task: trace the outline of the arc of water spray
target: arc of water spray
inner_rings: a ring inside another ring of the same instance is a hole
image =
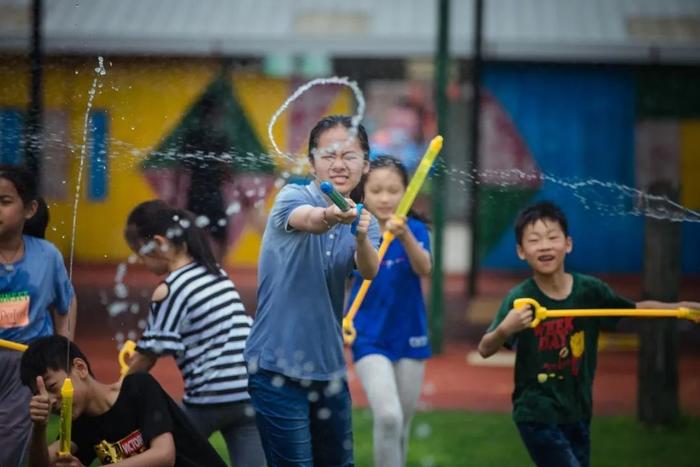
[[[479,171],[480,181],[486,179],[491,180],[490,184],[505,189],[518,185],[522,182],[548,182],[570,190],[574,197],[578,199],[586,210],[594,209],[605,212],[609,215],[630,216],[636,216],[676,222],[700,223],[700,212],[687,207],[666,197],[645,192],[639,189],[615,182],[594,179],[580,180],[558,177],[548,173],[525,172],[518,169],[489,169]],[[450,178],[465,186],[467,181],[474,181],[475,177],[466,171],[453,168],[448,171],[454,175]],[[595,193],[606,193],[603,201],[594,202],[591,195],[584,191],[590,189]]]
[[[70,257],[69,260],[69,278],[72,279],[72,269],[73,265],[77,219],[77,210],[81,193],[82,177],[87,144],[87,131],[90,118],[90,113],[97,87],[98,81],[100,77],[106,75],[103,58],[98,56],[98,65],[95,69],[95,75],[88,95],[88,99],[83,128],[83,143],[81,151],[73,210]],[[72,432],[72,415],[74,390],[71,379],[72,378],[68,377],[64,381],[61,390],[61,402],[59,438],[59,454],[70,454]],[[68,368],[69,356],[70,346],[66,345],[66,363]],[[70,322],[68,326],[70,329]]]
[[[77,211],[81,192],[83,171],[87,145],[87,137],[88,127],[90,120],[90,112],[92,108],[93,102],[96,92],[98,82],[100,77],[106,75],[103,57],[98,57],[98,66],[94,69],[95,73],[91,87],[88,93],[88,99],[83,127],[83,142],[80,154],[79,165],[73,208],[73,214],[71,234],[71,245],[69,257],[69,278],[72,279],[72,275],[74,255],[77,221]]]
[[[337,77],[332,77],[315,79],[299,87],[278,109],[273,115],[268,125],[268,136],[275,152],[280,155],[289,157],[280,150],[273,135],[273,128],[277,120],[281,115],[289,106],[293,102],[308,90],[317,85],[323,85],[334,84],[348,86],[353,92],[357,102],[357,111],[352,118],[352,127],[350,132],[351,136],[355,135],[359,124],[365,112],[365,102],[364,97],[356,82],[348,79],[347,77]]]

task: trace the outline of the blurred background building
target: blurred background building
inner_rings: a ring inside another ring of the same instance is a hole
[[[68,227],[80,151],[87,155],[85,200],[81,205],[75,258],[89,262],[116,262],[128,254],[120,230],[130,206],[155,194],[185,206],[193,169],[182,156],[191,153],[224,154],[213,158],[227,168],[228,178],[219,182],[228,224],[229,264],[255,265],[260,234],[253,221],[240,214],[269,201],[273,193],[271,149],[266,126],[274,110],[303,82],[319,76],[344,75],[359,83],[369,103],[365,120],[376,152],[394,152],[412,166],[437,130],[433,92],[437,21],[437,1],[235,0],[43,0],[42,4],[43,68],[43,114],[42,183],[54,217],[66,223],[49,236],[65,249],[69,241]],[[479,259],[484,269],[515,270],[523,268],[513,253],[512,221],[517,210],[534,199],[553,198],[569,213],[576,246],[568,264],[579,271],[638,273],[642,264],[643,218],[634,214],[634,188],[644,190],[661,176],[679,189],[679,203],[690,210],[700,208],[700,1],[689,0],[486,0],[484,4],[480,158]],[[449,127],[446,149],[446,189],[445,270],[463,274],[469,266],[468,192],[473,20],[473,0],[453,0],[450,15]],[[5,163],[21,161],[31,70],[26,58],[31,46],[32,0],[0,0],[0,156]],[[320,86],[296,102],[275,127],[276,138],[286,152],[303,155],[309,128],[324,113],[354,111],[354,98],[345,88]],[[700,275],[700,222],[683,224],[683,271]],[[107,74],[101,78],[91,111],[86,143],[82,134],[90,89],[98,56],[103,57]],[[217,102],[218,124],[202,119],[208,102]],[[198,147],[196,141],[206,141],[206,128],[217,134],[219,147]]]

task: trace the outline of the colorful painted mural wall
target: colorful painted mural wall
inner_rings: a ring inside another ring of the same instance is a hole
[[[191,182],[186,158],[188,134],[210,130],[238,149],[224,155],[227,177],[222,189],[228,212],[230,249],[225,262],[245,266],[256,265],[261,233],[245,214],[266,202],[275,193],[270,173],[286,169],[271,165],[279,162],[265,155],[271,151],[266,127],[272,114],[300,83],[226,69],[216,60],[118,58],[105,60],[107,74],[100,78],[87,127],[87,141],[82,147],[89,91],[95,75],[96,59],[64,58],[48,60],[44,75],[45,143],[42,167],[42,187],[50,206],[51,226],[46,235],[65,253],[69,251],[73,202],[81,152],[85,150],[84,183],[79,206],[75,252],[77,261],[114,263],[125,259],[130,254],[122,236],[126,216],[137,203],[158,196],[183,205],[183,188]],[[29,76],[25,60],[4,56],[0,64],[0,156],[3,162],[16,163],[22,159],[21,132],[27,103]],[[280,119],[274,129],[274,137],[283,151],[304,156],[307,133],[319,117],[328,113],[349,113],[352,103],[349,93],[339,87],[324,87],[297,101]],[[215,128],[207,128],[201,117],[205,103],[214,100],[221,104],[221,124]]]
[[[530,202],[547,198],[561,205],[568,216],[575,246],[567,264],[573,269],[591,272],[641,272],[644,235],[644,219],[634,214],[635,188],[646,188],[649,180],[660,177],[680,186],[680,203],[689,209],[700,210],[700,87],[700,71],[696,69],[648,69],[601,67],[492,64],[486,68],[484,79],[487,92],[484,110],[492,113],[482,131],[499,133],[499,138],[482,138],[486,141],[501,141],[494,147],[482,147],[482,168],[503,169],[522,166],[524,173],[536,173],[536,177],[522,177],[516,172],[507,177],[502,175],[486,176],[481,191],[481,254],[483,267],[497,269],[522,269],[526,266],[514,255],[515,244],[512,227],[516,212]],[[700,274],[700,222],[684,222],[682,231],[683,271],[687,274]]]

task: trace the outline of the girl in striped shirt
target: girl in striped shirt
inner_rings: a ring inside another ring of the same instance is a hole
[[[130,364],[130,372],[149,371],[160,357],[171,355],[175,358],[184,380],[185,392],[182,407],[204,436],[208,437],[214,432],[220,430],[226,442],[232,463],[236,466],[260,467],[266,464],[247,390],[247,375],[243,352],[252,321],[245,311],[239,295],[233,283],[216,262],[203,230],[196,226],[194,217],[190,212],[172,208],[162,201],[154,200],[139,204],[129,215],[125,232],[126,241],[148,270],[164,278],[153,293],[147,324]]]

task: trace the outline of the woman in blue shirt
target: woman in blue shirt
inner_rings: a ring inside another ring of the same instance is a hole
[[[245,347],[245,358],[249,372],[249,390],[268,464],[272,467],[293,465],[298,467],[327,466],[348,467],[354,465],[353,452],[350,393],[347,385],[341,326],[346,279],[355,268],[363,278],[372,279],[378,271],[377,245],[380,235],[377,223],[365,209],[360,214],[349,197],[369,168],[369,145],[366,132],[360,124],[355,129],[350,116],[327,116],[318,122],[309,135],[309,160],[316,180],[306,186],[291,184],[285,186],[276,197],[264,234],[258,265],[257,315]],[[352,208],[344,213],[324,195],[319,186],[322,180],[329,180]],[[359,216],[355,236],[351,225]]]
[[[411,213],[407,219],[394,217],[394,213],[406,189],[408,182],[407,171],[399,160],[389,156],[380,156],[371,162],[368,176],[364,186],[364,204],[377,219],[382,232],[389,230],[397,237],[389,247],[354,322],[358,334],[352,348],[356,371],[367,395],[374,416],[374,465],[393,467],[405,465],[411,419],[419,397],[426,359],[430,357],[425,308],[421,287],[421,276],[429,276],[431,269],[430,242],[426,224]],[[362,279],[356,276],[349,302],[353,300],[359,289]]]

